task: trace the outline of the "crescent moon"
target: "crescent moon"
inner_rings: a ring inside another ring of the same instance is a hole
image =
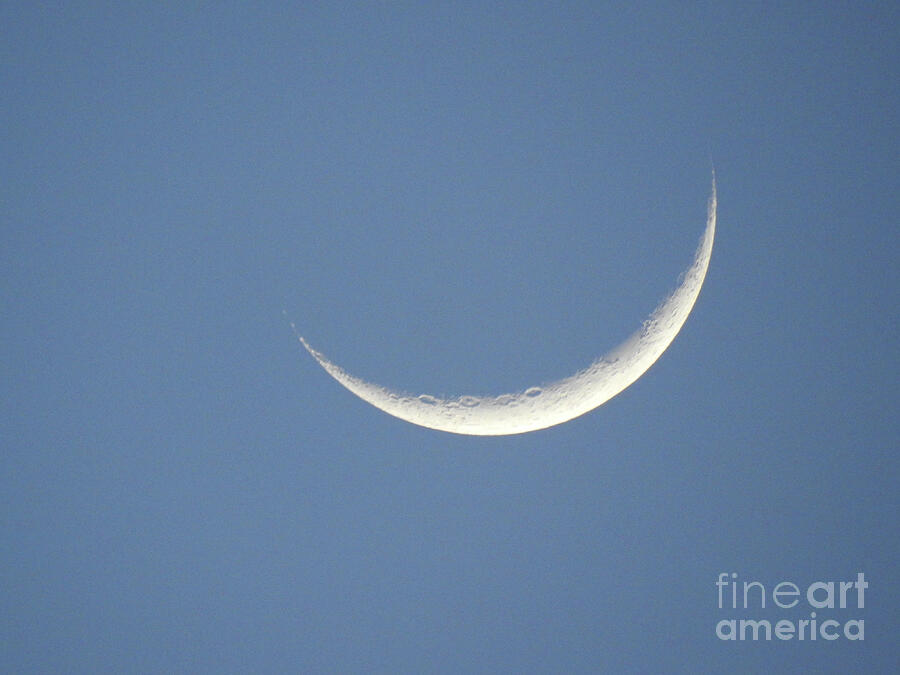
[[[711,195],[708,204],[707,224],[690,267],[684,272],[679,286],[662,301],[638,330],[618,346],[575,374],[547,385],[532,387],[520,392],[495,396],[463,396],[443,398],[426,394],[412,395],[391,390],[352,375],[330,361],[298,334],[298,338],[306,349],[333,378],[363,400],[389,414],[416,425],[447,432],[471,435],[509,435],[539,430],[566,422],[593,410],[624,390],[642,376],[670,345],[686,321],[698,297],[706,275],[712,251],[716,224],[716,182],[713,174]]]

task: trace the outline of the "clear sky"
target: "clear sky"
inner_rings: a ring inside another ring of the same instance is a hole
[[[897,3],[64,3],[19,2],[0,5],[0,396],[0,671],[21,673],[74,672],[894,672],[898,662],[898,389],[899,21]],[[316,347],[354,374],[393,388],[437,394],[499,394],[567,377],[628,336],[676,284],[703,231],[713,162],[719,187],[718,233],[706,284],[680,336],[641,380],[602,407],[564,425],[518,437],[465,437],[418,428],[375,410],[333,381],[298,344],[282,311]],[[817,609],[818,620],[865,621],[865,640],[722,641],[715,627],[727,619],[809,620],[807,598],[791,609],[718,607],[716,579],[731,572],[766,586],[866,579],[865,607]]]

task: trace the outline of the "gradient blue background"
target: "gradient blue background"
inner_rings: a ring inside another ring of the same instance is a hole
[[[898,12],[896,3],[489,3],[192,3],[4,3],[0,9],[0,314],[2,318],[0,373],[0,668],[5,672],[894,672],[898,662],[898,178]],[[719,182],[719,230],[707,281],[692,315],[673,345],[640,381],[600,409],[562,426],[521,436],[480,439],[433,432],[391,418],[348,394],[299,348],[282,310],[314,345],[355,374],[388,386],[429,393],[502,393],[567,376],[628,336],[676,283],[703,231],[712,160]],[[714,634],[719,618],[765,618],[766,613],[719,611],[714,580],[724,570],[766,583],[853,579],[862,570],[870,582],[865,610],[832,613],[866,620],[866,641],[723,643]]]

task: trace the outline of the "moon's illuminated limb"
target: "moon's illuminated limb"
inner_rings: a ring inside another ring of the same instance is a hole
[[[353,376],[331,362],[299,336],[304,347],[332,377],[363,400],[396,417],[421,426],[454,433],[476,435],[508,435],[538,430],[565,422],[592,410],[624,390],[646,372],[673,341],[693,308],[705,278],[713,246],[716,221],[716,184],[713,176],[706,228],[691,265],[684,274],[680,284],[643,323],[642,327],[620,345],[572,376],[541,387],[533,387],[521,392],[496,396],[462,396],[446,399],[424,394],[418,396],[396,392]]]

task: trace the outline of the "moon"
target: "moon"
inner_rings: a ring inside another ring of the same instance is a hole
[[[686,321],[698,297],[706,275],[712,251],[716,224],[716,182],[713,174],[711,194],[708,204],[707,223],[691,265],[683,274],[679,286],[665,298],[636,331],[619,345],[581,371],[547,385],[531,387],[520,392],[493,396],[466,395],[450,398],[443,398],[426,394],[414,395],[394,391],[352,375],[330,361],[298,334],[299,340],[316,361],[339,383],[365,401],[389,414],[416,425],[447,432],[470,435],[506,435],[530,432],[567,422],[596,408],[627,388],[646,372],[670,345]]]

